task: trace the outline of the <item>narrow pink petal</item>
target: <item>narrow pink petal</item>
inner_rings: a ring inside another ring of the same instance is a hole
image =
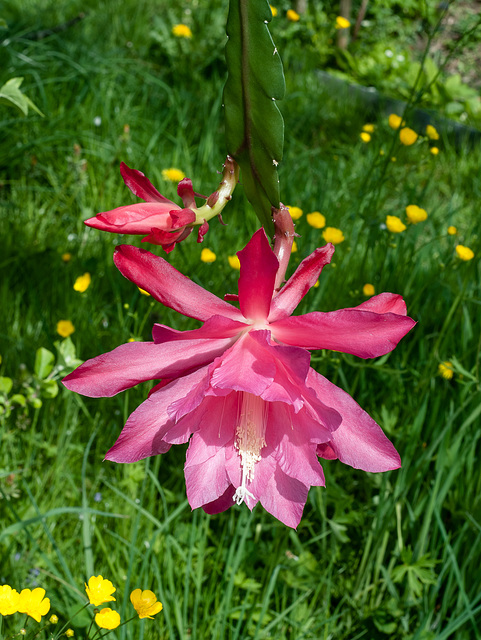
[[[162,439],[175,422],[169,417],[167,410],[172,402],[189,394],[198,383],[199,379],[202,375],[202,371],[197,371],[190,375],[179,378],[149,396],[129,417],[117,441],[107,453],[105,459],[117,462],[134,462],[149,456],[166,452],[171,445]]]
[[[303,347],[307,349],[328,349],[352,354],[364,358],[371,358],[386,354],[393,350],[403,336],[408,333],[416,323],[410,317],[389,313],[380,314],[369,311],[353,309],[343,309],[327,313],[315,312],[299,316],[293,316],[279,321],[270,326],[272,333],[276,340],[288,344]]]
[[[152,227],[149,234],[140,241],[152,244],[162,246],[167,253],[168,253],[174,248],[176,243],[180,242],[187,237],[192,232],[192,228],[182,228],[177,231],[159,229],[159,228]]]
[[[212,316],[198,329],[187,331],[179,331],[160,324],[154,324],[152,332],[154,342],[158,344],[165,341],[178,340],[212,338],[231,338],[237,336],[240,332],[249,327],[244,323],[240,322],[221,316]]]
[[[203,224],[199,226],[198,231],[197,239],[197,243],[202,243],[205,236],[209,229],[209,225],[207,221],[205,220],[204,220]]]
[[[230,345],[230,339],[218,340],[207,339],[196,341],[176,341],[158,345],[152,342],[133,342],[122,345],[111,351],[86,361],[62,380],[63,384],[72,391],[91,397],[110,397],[141,382],[165,377],[172,378],[183,375],[193,369],[211,362]]]
[[[127,187],[138,197],[148,202],[159,202],[168,203],[176,207],[178,206],[160,194],[142,172],[129,168],[123,161],[120,166],[120,171],[123,179]]]
[[[238,283],[240,308],[245,318],[255,321],[256,320],[265,321],[269,313],[278,265],[278,261],[271,248],[264,229],[260,228],[252,237],[244,249],[237,253],[240,261],[240,275]]]
[[[336,408],[342,417],[342,422],[338,429],[333,432],[329,443],[331,450],[321,446],[320,455],[329,459],[333,458],[333,451],[340,461],[355,468],[371,472],[381,472],[398,468],[402,465],[399,455],[390,441],[384,434],[380,426],[345,392],[311,369],[308,376],[308,383],[323,402]]]
[[[190,224],[195,221],[196,217],[195,213],[189,208],[183,208],[185,209],[180,209],[173,211],[171,216],[173,222],[172,229],[179,229],[184,226]]]
[[[273,299],[268,320],[271,323],[286,317],[290,316],[301,300],[305,296],[309,289],[315,285],[324,266],[330,263],[333,254],[335,250],[333,245],[330,243],[325,246],[317,249],[309,256],[302,261],[294,273]]]
[[[288,476],[277,466],[275,473],[270,479],[260,500],[263,507],[276,518],[287,526],[293,528],[297,527],[301,519],[309,488],[297,480]]]
[[[211,515],[223,512],[234,505],[233,497],[235,493],[235,488],[231,485],[229,485],[224,493],[216,500],[207,504],[202,505],[202,508],[206,513]]]
[[[184,207],[189,208],[196,208],[195,195],[192,185],[192,181],[188,178],[184,178],[178,183],[177,192],[179,196],[183,201]]]
[[[118,207],[110,211],[100,213],[93,217],[84,221],[87,226],[101,230],[116,233],[139,235],[149,233],[152,227],[156,227],[160,229],[170,229],[172,225],[171,211],[176,211],[176,205],[170,205],[158,203],[141,203]]]
[[[185,467],[199,465],[216,455],[219,450],[228,447],[232,447],[236,430],[237,410],[236,394],[232,393],[224,397],[208,397],[204,399],[202,407],[203,412],[198,422],[198,430],[194,433],[187,450]]]
[[[382,314],[388,313],[392,313],[405,316],[407,315],[406,305],[401,295],[385,292],[370,298],[359,305],[354,309],[364,310]]]
[[[114,262],[124,276],[146,291],[163,304],[187,316],[204,321],[215,315],[221,315],[234,320],[243,321],[243,317],[239,310],[208,292],[175,269],[165,260],[147,251],[129,245],[122,245],[116,248],[114,255]]]
[[[200,507],[213,502],[220,498],[231,485],[225,469],[225,451],[221,448],[216,454],[201,464],[192,466],[186,467],[184,472],[185,476],[187,498],[192,509]]]

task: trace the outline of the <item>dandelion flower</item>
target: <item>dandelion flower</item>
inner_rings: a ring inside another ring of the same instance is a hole
[[[370,297],[374,295],[375,293],[375,289],[373,285],[368,283],[366,283],[363,287],[363,295],[367,297]]]
[[[455,248],[457,255],[461,260],[466,261],[470,261],[474,256],[474,252],[469,248],[465,246],[461,245],[457,245]]]
[[[162,170],[162,177],[166,180],[173,182],[180,182],[184,177],[185,179],[185,175],[180,169],[174,168],[169,168]]]
[[[231,268],[236,270],[240,270],[240,261],[237,255],[233,255],[235,256],[228,256],[228,261]]]
[[[8,585],[0,585],[0,615],[4,616],[11,615],[17,612],[19,603],[20,595],[17,591]]]
[[[407,227],[403,223],[399,217],[391,215],[387,215],[386,220],[386,226],[389,231],[393,233],[400,233],[404,231]]]
[[[438,366],[438,370],[439,374],[445,379],[448,380],[452,379],[454,374],[452,362],[446,361],[441,363]]]
[[[163,607],[162,603],[158,601],[155,595],[152,591],[148,590],[135,589],[131,594],[130,597],[131,602],[139,616],[140,619],[146,618],[153,619],[153,616],[160,612]]]
[[[314,211],[314,212],[307,214],[306,218],[309,225],[317,229],[321,229],[325,227],[326,223],[325,216],[318,211]]]
[[[207,248],[203,248],[201,252],[200,259],[202,262],[207,263],[211,263],[215,261],[216,259],[216,254],[211,250]]]
[[[89,579],[88,584],[85,584],[85,588],[88,599],[89,597],[89,602],[95,606],[99,606],[107,602],[114,601],[116,600],[112,595],[116,590],[111,581],[103,578],[101,574],[100,576],[93,576]]]
[[[342,29],[349,28],[351,24],[349,20],[342,16],[337,16],[336,19],[336,29]]]
[[[362,128],[364,132],[371,133],[373,133],[375,128],[373,124],[367,123],[365,124],[364,124]]]
[[[18,613],[24,613],[36,620],[38,622],[40,622],[42,617],[46,615],[50,609],[50,602],[49,598],[44,598],[46,591],[42,588],[36,588],[32,590],[28,589],[22,589],[19,597],[18,608]]]
[[[57,329],[56,327],[57,332],[61,337],[66,338],[72,334],[75,330],[73,323],[69,320],[60,320],[57,324]]]
[[[431,125],[427,125],[426,130],[426,134],[430,140],[439,140],[440,137],[435,127]]]
[[[404,124],[404,122],[401,117],[394,113],[389,115],[388,122],[390,128],[397,130],[400,126]]]
[[[330,243],[334,245],[342,243],[345,239],[343,232],[339,229],[332,227],[326,227],[322,233],[325,242]]]
[[[433,155],[438,155],[439,153],[439,148],[434,146],[432,147],[430,147],[430,153]]]
[[[172,33],[175,37],[182,38],[192,38],[192,32],[191,30],[187,25],[183,24],[175,24],[172,29]]]
[[[457,233],[457,228],[454,226],[449,226],[447,230],[447,233],[450,235],[456,235]]]
[[[418,134],[412,129],[408,127],[405,127],[400,130],[399,135],[400,141],[403,145],[407,146],[411,146],[416,142],[418,138]]]
[[[291,9],[287,11],[286,15],[288,20],[294,22],[295,22],[299,21],[300,17],[300,15],[295,11]]]
[[[98,626],[103,629],[113,630],[119,626],[121,619],[119,613],[109,608],[102,608],[95,616],[95,621]]]
[[[287,206],[288,209],[292,219],[295,220],[299,219],[303,214],[303,210],[301,208],[294,206]]]
[[[406,208],[406,215],[408,219],[412,224],[416,224],[423,221],[427,219],[428,216],[426,211],[416,205],[408,205]]]
[[[360,137],[363,142],[366,143],[370,142],[371,138],[371,135],[368,133],[364,131],[360,133]]]
[[[74,290],[82,293],[86,291],[90,285],[91,283],[91,278],[90,273],[86,272],[81,276],[77,277],[77,278],[73,286]]]
[[[71,253],[63,253],[61,257],[62,261],[66,262],[66,263],[70,261],[72,256],[71,257]]]
[[[278,13],[278,12],[277,8],[271,5],[270,6],[271,12],[273,17],[276,17]]]

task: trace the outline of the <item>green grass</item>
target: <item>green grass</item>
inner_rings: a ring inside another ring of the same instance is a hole
[[[325,461],[326,489],[312,488],[298,531],[289,530],[261,509],[236,508],[214,517],[188,507],[183,476],[185,446],[174,447],[168,454],[127,466],[102,461],[131,411],[146,397],[146,385],[110,399],[91,400],[63,390],[36,410],[30,402],[1,417],[2,446],[0,455],[1,579],[18,590],[38,584],[45,588],[61,624],[84,603],[83,583],[91,574],[107,576],[118,588],[115,606],[125,620],[133,612],[128,597],[133,588],[152,589],[165,606],[153,621],[134,621],[110,635],[119,639],[354,639],[469,640],[481,637],[481,584],[478,567],[481,548],[480,406],[479,213],[481,203],[480,148],[454,149],[441,131],[440,155],[432,157],[425,142],[402,148],[382,117],[369,144],[360,143],[361,116],[326,92],[309,66],[301,73],[293,62],[299,45],[294,38],[286,43],[285,157],[280,169],[282,202],[305,210],[295,229],[300,234],[289,272],[324,239],[306,223],[306,212],[318,210],[347,237],[297,313],[354,306],[363,300],[362,287],[368,281],[380,291],[401,292],[418,324],[391,355],[370,362],[331,352],[313,352],[312,365],[348,392],[380,423],[402,456],[403,469],[385,474],[368,474]],[[0,66],[8,77],[25,76],[24,89],[47,117],[23,116],[0,106],[0,204],[1,210],[0,375],[14,379],[13,393],[41,383],[31,376],[38,347],[55,351],[57,321],[71,319],[77,357],[86,360],[133,338],[148,340],[154,321],[185,329],[198,325],[144,296],[113,267],[112,250],[120,242],[139,244],[139,238],[116,237],[85,228],[84,218],[130,201],[117,169],[121,160],[145,173],[166,197],[175,198],[175,186],[162,180],[161,170],[176,165],[193,179],[196,192],[209,194],[217,185],[224,154],[221,99],[224,5],[203,3],[189,16],[182,8],[146,2],[32,2],[19,11],[15,2],[6,2],[10,44],[0,49]],[[213,222],[203,244],[218,254],[214,264],[200,263],[200,248],[192,236],[167,257],[173,265],[219,296],[236,291],[237,273],[228,267],[227,256],[242,248],[258,224],[239,186],[224,217],[227,228]],[[388,213],[402,217],[408,203],[426,208],[429,219],[394,237],[381,227]],[[28,34],[64,22],[83,10],[87,16],[72,28],[37,41]],[[193,41],[177,42],[169,36],[171,24],[185,21],[194,28]],[[82,295],[72,290],[75,278],[89,271],[93,284]],[[468,263],[455,258],[455,244],[471,246],[476,257]],[[455,368],[452,382],[438,376],[438,363],[449,360]],[[23,622],[16,616],[4,619],[4,637],[17,632]],[[82,613],[70,625],[81,639],[89,621]],[[457,237],[447,235],[448,224],[458,227]],[[69,263],[61,260],[64,252],[73,254]]]

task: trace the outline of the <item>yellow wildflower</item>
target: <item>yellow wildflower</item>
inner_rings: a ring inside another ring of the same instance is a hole
[[[32,590],[28,589],[23,589],[20,594],[18,605],[18,612],[27,614],[38,622],[40,622],[42,617],[46,615],[50,609],[50,602],[49,598],[44,598],[46,591],[42,588],[36,588]]]
[[[75,330],[73,323],[69,320],[58,320],[56,331],[61,337],[66,338],[72,334]]]
[[[85,588],[88,599],[89,597],[89,602],[95,606],[98,606],[107,602],[114,601],[116,600],[112,595],[116,590],[111,581],[103,578],[101,574],[98,576],[93,576],[89,579],[88,584],[85,584]]]
[[[216,259],[216,254],[208,248],[204,248],[201,252],[200,260],[205,263],[211,263],[215,261]]]
[[[65,633],[66,637],[74,637],[75,634],[74,633],[73,629],[69,628],[70,629],[67,629]]]
[[[366,283],[363,287],[363,295],[367,297],[373,296],[375,293],[375,289],[373,285],[368,283]]]
[[[120,617],[119,613],[109,608],[102,608],[95,616],[95,621],[97,625],[101,628],[111,630],[117,628],[120,624]]]
[[[342,16],[337,16],[336,19],[336,23],[335,25],[336,29],[344,29],[350,27],[350,23],[351,24],[349,20]]]
[[[184,24],[175,24],[172,29],[172,33],[175,37],[182,38],[191,38],[192,36],[192,32],[190,28],[186,25]]]
[[[59,619],[57,615],[53,614],[49,619],[49,622],[52,624],[57,624]]]
[[[341,230],[333,227],[326,227],[322,233],[325,242],[331,243],[335,245],[343,242],[345,238]]]
[[[170,168],[162,170],[162,177],[166,180],[168,180],[174,182],[180,182],[185,176],[185,175],[180,169],[174,168]]]
[[[143,295],[148,296],[152,295],[151,294],[145,290],[139,287],[138,288],[139,292]]]
[[[303,210],[298,207],[294,206],[288,206],[289,212],[291,216],[292,219],[295,220],[299,219],[303,214]]]
[[[406,227],[402,222],[398,216],[387,215],[386,220],[386,226],[389,231],[393,233],[400,233],[404,231]]]
[[[426,130],[426,135],[432,140],[439,140],[440,137],[435,127],[431,125],[427,125]]]
[[[448,380],[452,379],[454,374],[452,362],[446,361],[441,363],[438,366],[438,370],[439,374],[445,379]]]
[[[470,261],[474,256],[474,252],[469,248],[465,246],[461,245],[457,245],[455,248],[457,255],[461,260],[466,261]]]
[[[406,215],[408,219],[412,224],[416,224],[427,219],[428,216],[426,211],[416,205],[408,205],[406,208]]]
[[[294,253],[298,251],[298,249],[296,241],[294,240],[292,244],[291,251],[291,253]]]
[[[380,149],[379,153],[382,157],[383,156],[385,155],[385,151],[382,149]]]
[[[86,291],[90,285],[91,283],[91,278],[90,273],[86,272],[81,276],[77,277],[77,278],[73,286],[74,290],[81,293]]]
[[[394,162],[398,161],[397,160],[397,158],[395,157],[391,157],[391,161]]]
[[[325,227],[326,223],[325,216],[318,211],[314,211],[314,212],[307,214],[306,218],[309,225],[317,229],[321,229]]]
[[[394,113],[389,115],[388,122],[389,126],[393,129],[397,130],[400,126],[405,124],[401,117]]]
[[[363,131],[363,132],[360,133],[360,137],[363,142],[366,143],[370,142],[371,138],[371,135],[368,133]]]
[[[457,233],[457,228],[454,226],[449,226],[447,230],[447,233],[450,235],[456,235]]]
[[[271,5],[270,6],[271,12],[273,17],[276,17],[278,13],[278,12],[277,8]]]
[[[373,133],[375,128],[373,124],[367,123],[365,124],[364,124],[362,128],[363,130],[364,131],[368,133]]]
[[[295,11],[291,9],[287,11],[286,15],[288,20],[294,22],[295,22],[299,21],[300,17],[300,15]]]
[[[62,261],[67,262],[69,262],[71,259],[71,254],[67,252],[68,253],[63,253],[61,257]]]
[[[405,127],[400,130],[399,135],[400,140],[402,144],[406,146],[410,146],[414,144],[418,139],[418,135],[415,131],[408,127]]]
[[[152,591],[148,590],[135,589],[131,594],[130,597],[131,602],[139,616],[140,619],[146,618],[153,619],[153,616],[160,612],[163,607],[162,603],[158,601],[155,595]]]
[[[432,147],[430,147],[430,153],[433,155],[438,155],[439,153],[439,148],[434,146]]]
[[[319,284],[319,280],[318,279],[314,285],[314,288],[318,288],[320,283]]]
[[[0,585],[0,615],[4,616],[11,615],[17,612],[19,603],[20,595],[17,591],[8,585]]]
[[[228,256],[228,260],[229,264],[232,269],[240,270],[240,261],[237,255],[233,255],[235,256]]]

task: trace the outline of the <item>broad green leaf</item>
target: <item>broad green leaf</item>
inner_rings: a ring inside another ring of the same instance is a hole
[[[11,378],[7,377],[0,377],[0,392],[7,394],[11,391],[13,383]]]
[[[11,402],[19,405],[25,408],[26,404],[26,399],[24,395],[20,394],[15,394],[11,396]]]
[[[58,394],[58,383],[54,380],[43,380],[41,387],[41,391],[42,397],[47,398],[55,398]]]
[[[45,348],[42,347],[37,350],[36,355],[34,368],[34,372],[37,378],[42,380],[46,378],[51,372],[53,368],[55,360],[54,354]]]
[[[276,167],[282,158],[284,133],[283,119],[275,101],[284,98],[285,84],[281,60],[269,32],[267,24],[273,16],[267,0],[230,0],[227,28],[228,41],[226,47],[226,57],[228,76],[224,90],[224,99],[227,152],[236,160],[241,169],[241,179],[247,196],[263,226],[272,236],[274,229],[271,217],[271,206],[279,208],[279,181]]]
[[[38,114],[43,116],[43,114],[29,98],[22,93],[20,87],[23,81],[23,77],[15,77],[7,81],[0,89],[0,103],[4,103],[18,107],[24,115],[27,115],[29,107],[38,113]]]

